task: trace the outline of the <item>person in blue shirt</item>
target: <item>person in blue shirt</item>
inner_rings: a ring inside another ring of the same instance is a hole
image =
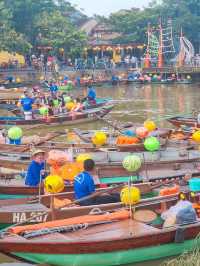
[[[45,178],[44,165],[45,167],[45,152],[41,150],[37,150],[32,153],[32,161],[28,167],[27,173],[26,175],[25,184],[28,186],[38,186],[41,180]]]
[[[112,85],[117,85],[119,81],[119,77],[115,75],[112,75],[111,80]]]
[[[58,85],[57,87],[56,83],[52,82],[50,85],[50,91],[52,94],[56,94],[58,90]]]
[[[95,89],[91,86],[89,86],[88,89],[87,99],[90,104],[96,104],[96,94]]]
[[[20,103],[23,109],[25,120],[31,120],[33,117],[32,108],[33,102],[34,104],[34,99],[30,97],[29,96],[28,92],[24,92],[24,98],[21,99]]]
[[[79,200],[79,204],[82,206],[93,205],[109,203],[120,202],[120,197],[119,193],[106,194],[102,195],[95,195],[95,187],[94,180],[92,176],[92,173],[95,167],[95,163],[92,159],[88,159],[84,161],[84,171],[79,174],[79,175],[75,177],[74,184],[74,188],[75,196],[76,200]],[[85,197],[89,197],[87,196],[92,196],[86,199],[85,198]]]

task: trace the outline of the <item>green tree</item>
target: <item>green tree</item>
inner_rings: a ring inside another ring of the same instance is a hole
[[[12,52],[17,52],[24,53],[28,51],[31,47],[31,44],[27,42],[25,38],[22,34],[18,33],[12,28],[11,29],[11,24],[12,14],[10,10],[6,8],[6,7],[3,1],[1,1],[0,4],[0,50],[4,50]]]
[[[86,35],[82,32],[77,30],[70,22],[66,17],[63,17],[60,11],[55,11],[50,13],[44,12],[39,15],[35,18],[34,26],[36,30],[39,34],[39,38],[37,38],[37,45],[49,45],[53,47],[54,51],[58,53],[60,48],[62,48],[65,50],[65,54],[69,56],[76,56],[81,53],[83,48],[86,43]]]

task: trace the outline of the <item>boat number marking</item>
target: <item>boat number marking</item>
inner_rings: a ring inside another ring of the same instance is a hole
[[[26,220],[31,218],[32,217],[34,218],[30,220],[29,223],[46,222],[47,220],[48,214],[41,215],[44,213],[42,212],[31,212],[29,216],[29,213],[25,214],[27,213],[21,212],[15,212],[17,213],[13,213],[13,223],[26,222]],[[36,216],[38,217],[35,217]]]

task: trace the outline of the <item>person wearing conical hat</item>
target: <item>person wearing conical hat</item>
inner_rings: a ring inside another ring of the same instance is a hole
[[[28,186],[38,186],[41,180],[43,180],[45,177],[45,170],[44,172],[45,164],[45,152],[42,150],[34,150],[32,153],[32,162],[29,164],[26,176],[25,183]]]

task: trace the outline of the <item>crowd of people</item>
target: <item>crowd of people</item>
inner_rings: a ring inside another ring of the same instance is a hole
[[[59,91],[58,87],[56,83],[52,82],[49,86],[49,92],[46,93],[42,91],[40,87],[37,86],[33,87],[32,92],[25,90],[18,103],[18,107],[22,107],[25,119],[26,120],[30,120],[34,118],[38,115],[49,116],[57,115],[61,113],[68,113],[79,112],[83,110],[84,106],[89,105],[96,105],[96,93],[94,88],[90,86],[88,88],[88,92],[86,97],[82,98],[78,98],[73,97],[70,93]]]

